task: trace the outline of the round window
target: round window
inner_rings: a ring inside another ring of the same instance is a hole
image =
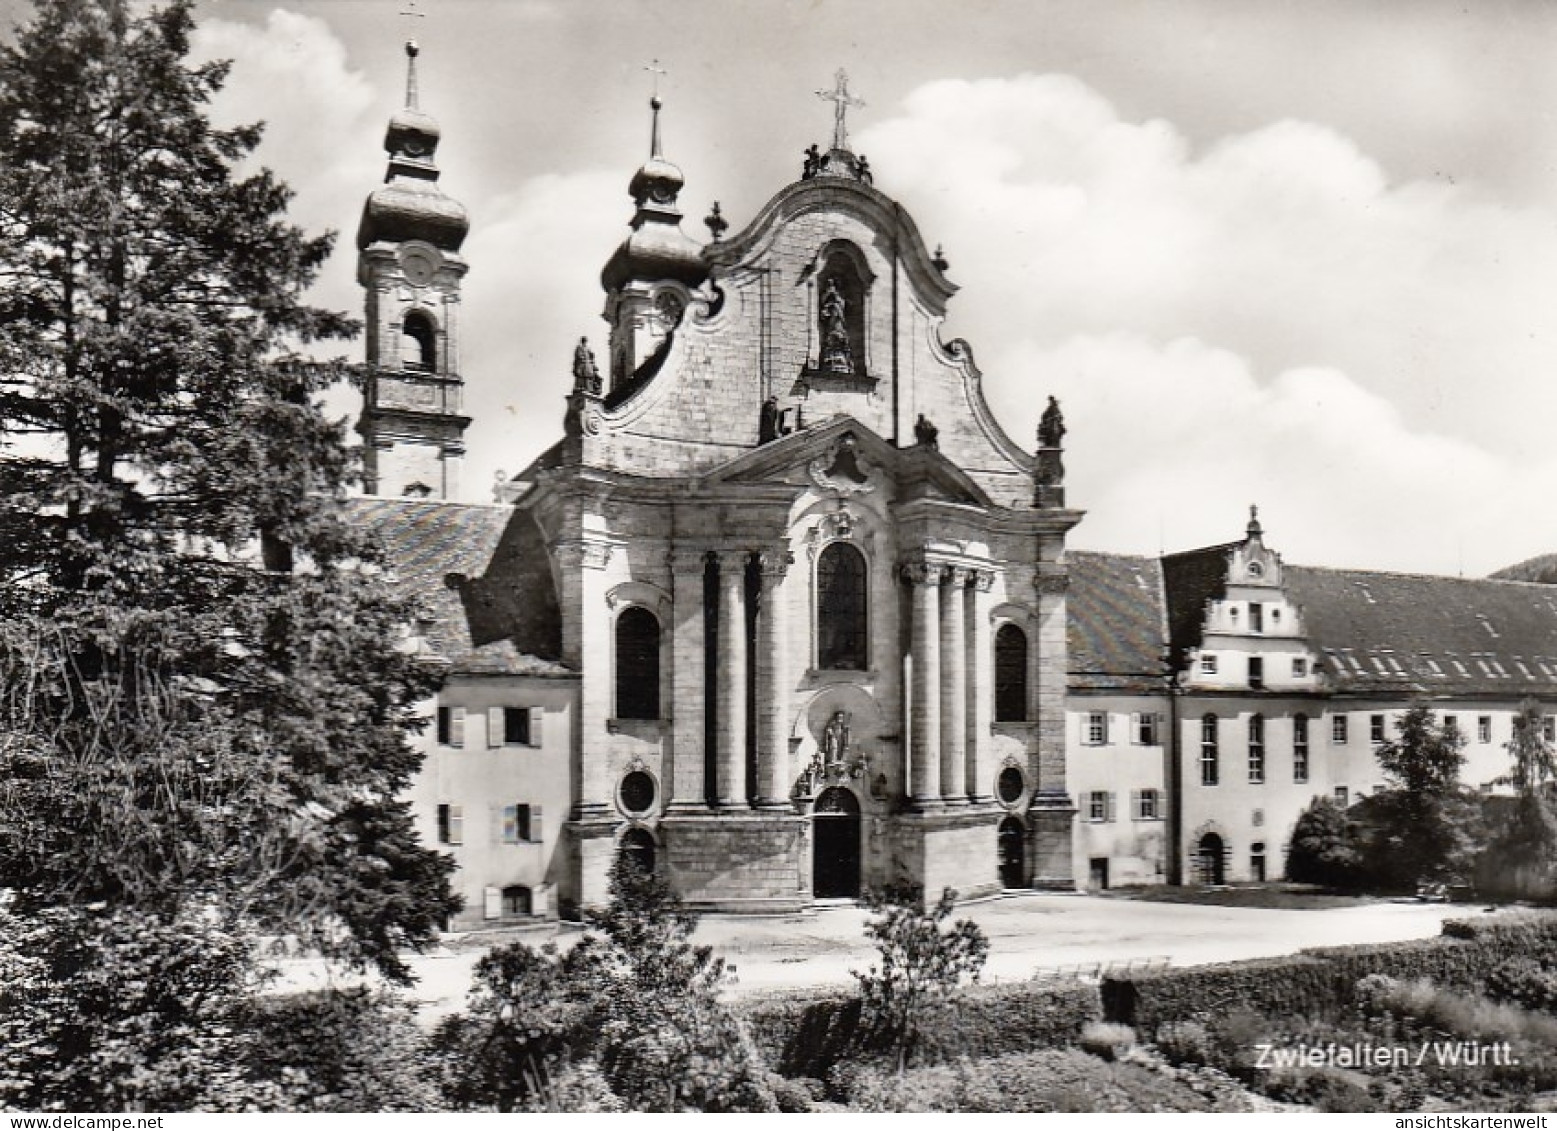
[[[1001,770],[997,780],[997,790],[1000,800],[1007,805],[1015,803],[1023,792],[1024,784],[1023,776],[1020,770],[1012,765]]]
[[[646,772],[639,770],[628,773],[622,780],[619,793],[622,806],[627,812],[638,814],[646,812],[654,805],[657,791],[654,779]]]

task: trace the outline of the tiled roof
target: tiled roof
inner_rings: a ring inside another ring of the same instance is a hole
[[[372,530],[385,549],[387,561],[403,591],[418,600],[426,619],[419,626],[431,651],[451,662],[453,671],[499,674],[560,674],[568,671],[556,659],[560,652],[560,620],[545,548],[529,513],[502,506],[480,506],[421,499],[356,498],[346,503],[354,519]]]
[[[1529,583],[1288,566],[1284,575],[1288,596],[1302,608],[1311,644],[1323,654],[1327,685],[1338,692],[1494,696],[1557,695],[1557,588]]]
[[[1161,688],[1166,630],[1162,576],[1158,561],[1152,558],[1069,550],[1066,556],[1071,580],[1067,594],[1069,646],[1069,686],[1074,689],[1115,690],[1148,690]]]

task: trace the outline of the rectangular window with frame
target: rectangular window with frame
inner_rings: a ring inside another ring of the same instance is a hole
[[[1089,821],[1096,823],[1103,823],[1112,822],[1115,818],[1115,808],[1114,795],[1107,791],[1094,791],[1089,794]]]
[[[1089,712],[1085,718],[1084,741],[1087,745],[1106,745],[1108,741],[1108,716],[1106,712]]]
[[[1383,744],[1387,739],[1386,716],[1382,714],[1372,714],[1370,718],[1370,742],[1375,745]]]
[[[1134,811],[1135,819],[1141,821],[1153,821],[1161,819],[1161,796],[1159,790],[1147,788],[1137,791],[1134,795]]]
[[[1542,728],[1543,740],[1548,743],[1552,743],[1557,742],[1557,716],[1547,715],[1542,718]]]
[[[1458,717],[1454,715],[1445,715],[1443,719],[1443,731],[1446,738],[1452,738],[1459,736],[1459,726]]]
[[[528,843],[542,839],[541,835],[540,806],[522,803],[503,807],[503,843],[508,844]]]
[[[1335,802],[1340,808],[1344,809],[1348,807],[1350,803],[1348,787],[1344,786],[1336,786],[1334,790],[1334,798]]]
[[[461,805],[439,804],[437,808],[437,825],[438,843],[453,846],[461,845],[463,841],[463,818]]]
[[[1492,742],[1492,716],[1479,716],[1477,725],[1478,729],[1478,742],[1482,744],[1488,744]]]
[[[437,742],[442,745],[461,749],[464,745],[466,709],[462,707],[454,707],[440,706],[437,711]]]
[[[1200,765],[1203,786],[1216,786],[1219,782],[1218,720],[1214,714],[1208,714],[1202,718],[1202,733]]]
[[[1218,657],[1213,654],[1200,656],[1200,672],[1204,675],[1216,675],[1218,672]]]
[[[1136,745],[1147,746],[1154,746],[1159,745],[1159,715],[1151,712],[1143,712],[1135,715],[1134,740]]]
[[[1254,633],[1263,633],[1263,605],[1253,601],[1249,605],[1249,632]]]
[[[1298,679],[1305,678],[1308,674],[1308,666],[1306,657],[1294,657],[1291,662],[1291,671],[1292,677]]]
[[[1250,689],[1262,689],[1264,685],[1264,670],[1262,657],[1255,656],[1248,659],[1248,681]]]
[[[1306,783],[1309,778],[1309,721],[1307,715],[1299,714],[1293,717],[1293,779],[1295,783]]]
[[[1250,718],[1248,726],[1248,781],[1252,784],[1263,784],[1265,779],[1265,759],[1264,720],[1262,716],[1256,715]]]
[[[536,707],[495,707],[489,709],[488,733],[490,746],[520,746],[537,747],[541,745],[541,723],[544,709]]]
[[[1332,743],[1336,745],[1343,745],[1348,743],[1348,716],[1344,714],[1337,714],[1332,716]]]

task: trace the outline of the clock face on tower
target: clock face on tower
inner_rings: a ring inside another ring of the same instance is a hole
[[[414,245],[401,248],[399,254],[400,267],[408,282],[415,286],[427,286],[437,274],[441,258],[436,250],[425,246]]]

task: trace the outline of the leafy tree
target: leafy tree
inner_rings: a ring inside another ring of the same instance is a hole
[[[375,548],[346,520],[341,502],[353,469],[341,425],[322,416],[320,394],[348,368],[308,360],[299,352],[355,331],[351,321],[300,301],[332,246],[285,223],[288,192],[266,171],[241,177],[235,169],[259,143],[259,127],[216,130],[206,115],[228,67],[187,64],[192,0],[147,11],[128,0],[39,0],[34,20],[0,54],[0,546],[0,886],[14,889],[21,914],[59,905],[133,907],[165,924],[206,913],[300,936],[329,954],[408,978],[396,948],[424,943],[456,905],[447,885],[452,863],[418,844],[403,795],[419,763],[406,737],[431,678],[395,645],[408,613],[389,592]]]
[[[865,893],[864,903],[875,914],[866,927],[866,936],[876,945],[881,959],[866,972],[852,971],[860,989],[862,1024],[869,1040],[893,1054],[900,1070],[904,1069],[937,1025],[946,1019],[948,1008],[964,979],[976,982],[988,954],[989,942],[979,926],[969,919],[946,924],[955,906],[956,891],[946,887],[934,907],[926,907],[920,885],[903,884]]]
[[[1499,783],[1513,787],[1514,799],[1493,838],[1481,870],[1486,885],[1501,893],[1544,897],[1551,896],[1557,874],[1557,807],[1552,796],[1557,787],[1557,757],[1545,736],[1543,711],[1538,701],[1526,700],[1514,720],[1511,741],[1505,745],[1512,763],[1509,774],[1499,779]]]
[[[1397,737],[1379,745],[1375,758],[1395,789],[1371,807],[1376,832],[1370,854],[1374,875],[1387,883],[1398,884],[1450,878],[1468,869],[1475,851],[1474,831],[1479,819],[1475,807],[1460,796],[1458,774],[1464,762],[1462,733],[1439,725],[1429,704],[1416,702],[1396,722]]]
[[[777,1110],[757,1055],[739,1022],[717,998],[727,970],[710,948],[689,942],[696,922],[667,884],[623,855],[612,868],[609,906],[589,916],[591,930],[564,956],[552,946],[536,950],[521,943],[489,953],[478,965],[467,1011],[445,1021],[434,1038],[444,1062],[444,1092],[457,1108],[544,1109],[560,1095],[586,1095],[602,1110],[747,1112]],[[602,1080],[610,1094],[599,1095]]]
[[[1286,877],[1293,882],[1318,884],[1333,887],[1346,887],[1358,882],[1361,859],[1356,828],[1343,809],[1328,798],[1321,796],[1315,798],[1299,817],[1294,827],[1286,862]]]

